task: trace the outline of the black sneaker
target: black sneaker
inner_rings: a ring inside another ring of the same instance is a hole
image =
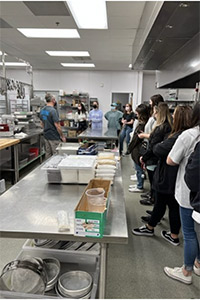
[[[150,199],[146,199],[140,200],[140,203],[143,205],[149,205],[147,206],[152,205],[154,204],[154,200],[153,202],[151,198]]]
[[[166,231],[161,231],[161,236],[166,240],[175,246],[177,246],[181,243],[179,243],[179,238],[174,239],[171,237],[171,233]]]
[[[146,213],[149,215],[152,215],[153,211],[147,210],[146,209]]]
[[[144,223],[148,223],[150,221],[151,217],[152,216],[142,216],[141,219]]]
[[[143,198],[150,198],[150,193],[148,192],[146,193],[144,193],[140,195],[142,199]]]
[[[138,228],[132,229],[132,233],[136,235],[145,236],[153,236],[154,234],[154,228],[153,230],[147,229],[149,228],[145,225],[142,226]]]

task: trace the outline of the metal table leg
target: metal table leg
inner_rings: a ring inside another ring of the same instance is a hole
[[[18,144],[17,144],[13,146],[14,148],[14,167],[15,179],[15,183],[19,181],[19,163],[18,148]]]
[[[106,280],[107,262],[107,250],[108,244],[102,243],[101,244],[100,243],[101,247],[100,266],[100,272],[99,289],[99,299],[105,299]]]

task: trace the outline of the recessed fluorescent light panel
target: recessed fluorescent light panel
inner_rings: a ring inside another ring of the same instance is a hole
[[[106,1],[104,0],[68,0],[67,3],[69,7],[75,21],[78,27],[82,29],[108,29],[107,20]]]
[[[53,29],[47,28],[49,29],[35,28],[17,28],[22,34],[29,38],[80,38],[80,36],[77,30],[75,29]]]
[[[64,67],[86,67],[91,68],[89,67],[94,67],[96,66],[92,63],[62,63],[60,64]]]
[[[88,51],[45,51],[48,55],[53,56],[65,56],[74,57],[78,56],[85,57],[91,56],[90,55]]]
[[[27,64],[26,63],[18,62],[5,62],[5,66],[17,66],[15,67],[22,66],[27,66]],[[2,66],[3,64],[1,61],[0,65]]]

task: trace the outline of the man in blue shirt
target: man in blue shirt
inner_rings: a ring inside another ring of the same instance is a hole
[[[93,108],[89,113],[89,121],[91,121],[91,128],[94,129],[101,129],[102,127],[102,122],[103,114],[101,110],[99,110],[99,106],[97,101],[94,101],[93,104]]]
[[[45,146],[45,151],[46,153],[45,157],[48,158],[54,154],[56,153],[56,149],[59,144],[61,139],[64,142],[66,142],[66,138],[65,138],[60,125],[58,114],[54,106],[56,103],[55,97],[52,95],[48,93],[45,97],[45,99],[47,103],[45,107],[41,110],[40,114],[41,124],[44,130],[43,132],[44,136]]]

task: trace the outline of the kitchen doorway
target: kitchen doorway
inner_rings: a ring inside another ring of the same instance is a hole
[[[123,112],[125,107],[126,103],[130,103],[132,106],[133,97],[133,93],[129,92],[131,93],[119,92],[112,92],[112,103],[116,103],[118,104],[117,109]]]

